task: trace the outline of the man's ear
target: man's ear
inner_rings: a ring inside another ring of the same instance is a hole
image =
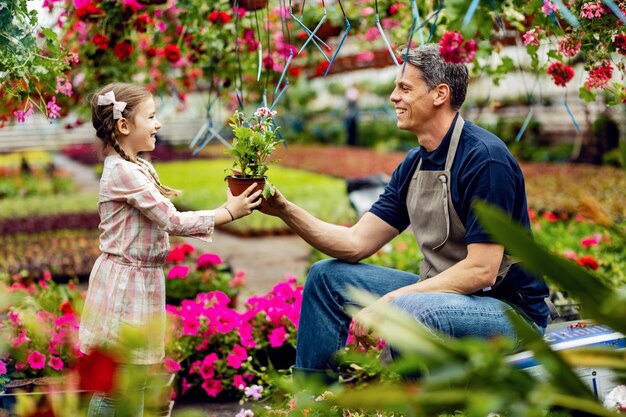
[[[120,133],[124,135],[128,135],[130,132],[129,123],[127,119],[122,117],[116,121],[116,125],[117,129]]]
[[[450,88],[447,84],[441,83],[434,88],[435,95],[433,104],[437,107],[442,105],[450,99]]]

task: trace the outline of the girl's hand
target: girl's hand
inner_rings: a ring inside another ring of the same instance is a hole
[[[233,220],[249,215],[254,209],[260,205],[263,199],[261,198],[262,188],[253,192],[257,185],[256,183],[251,185],[238,196],[234,196],[227,187],[227,201],[226,206],[229,212],[232,214]]]

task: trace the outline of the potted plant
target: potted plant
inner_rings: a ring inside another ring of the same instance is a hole
[[[259,107],[252,116],[246,118],[244,114],[237,109],[232,117],[230,125],[234,135],[231,149],[226,149],[225,153],[235,157],[232,168],[226,169],[231,171],[232,175],[227,176],[228,185],[233,195],[238,195],[253,183],[257,183],[263,190],[263,197],[266,198],[274,194],[274,186],[267,180],[266,173],[270,162],[269,158],[281,140],[278,136],[278,128],[272,120],[276,112],[266,107]]]

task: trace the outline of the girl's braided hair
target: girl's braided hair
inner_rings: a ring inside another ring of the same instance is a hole
[[[142,166],[148,170],[155,182],[161,194],[168,198],[179,195],[180,191],[166,186],[161,183],[157,174],[150,164],[145,160],[139,157],[133,157],[125,153],[118,141],[120,133],[117,127],[117,121],[114,117],[113,110],[113,104],[103,105],[98,105],[98,97],[112,91],[117,101],[127,103],[122,113],[122,117],[132,122],[139,105],[145,101],[152,98],[152,94],[145,88],[133,84],[123,83],[112,83],[103,87],[91,97],[90,101],[92,112],[92,123],[96,131],[97,137],[102,140],[104,150],[108,145],[112,148],[124,159]]]

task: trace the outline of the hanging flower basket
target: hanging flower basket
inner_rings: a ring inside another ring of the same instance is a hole
[[[239,0],[239,7],[240,7],[248,11],[254,11],[265,8],[267,6],[268,0]],[[236,0],[233,0],[234,4]]]

